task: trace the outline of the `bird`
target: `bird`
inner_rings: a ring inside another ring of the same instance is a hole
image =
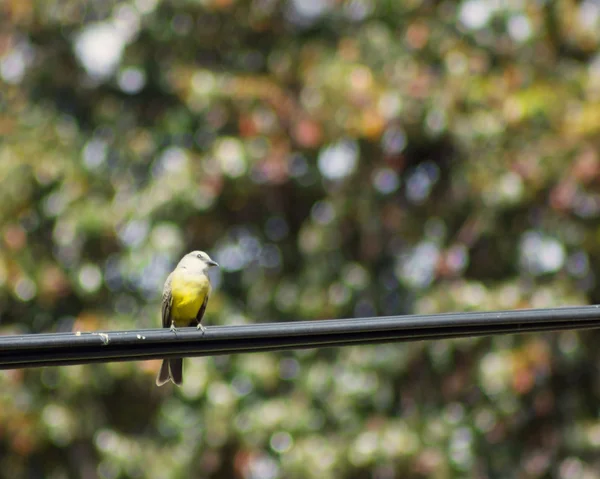
[[[207,273],[207,269],[220,266],[207,255],[204,251],[192,251],[184,256],[167,278],[164,285],[162,297],[162,327],[169,328],[175,332],[177,328],[196,325],[198,330],[206,331],[201,323],[211,292],[211,283]],[[161,386],[170,381],[174,384],[180,386],[183,380],[183,358],[169,358],[163,360],[156,380],[156,385]]]

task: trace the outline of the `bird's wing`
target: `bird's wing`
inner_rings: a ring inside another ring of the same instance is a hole
[[[167,278],[163,289],[162,302],[162,323],[163,327],[168,328],[171,326],[171,313],[172,299],[171,288],[172,272]]]
[[[201,321],[205,312],[207,306],[209,295],[207,293],[202,304],[196,316],[196,321],[199,325]]]

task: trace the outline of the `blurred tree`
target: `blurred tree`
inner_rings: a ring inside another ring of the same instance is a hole
[[[0,319],[3,333],[152,327],[160,325],[158,299],[166,274],[185,250],[206,249],[223,265],[206,318],[207,325],[459,310],[543,307],[599,301],[600,289],[594,279],[599,252],[600,8],[595,1],[528,4],[467,0],[456,2],[345,0],[61,1],[5,0],[0,6]],[[158,361],[6,372],[0,376],[0,477],[129,477],[300,478],[599,477],[598,361],[597,334],[560,333],[187,360],[186,384],[177,392],[153,387]]]

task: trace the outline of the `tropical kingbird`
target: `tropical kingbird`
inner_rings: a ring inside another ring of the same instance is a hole
[[[162,326],[174,330],[179,327],[186,327],[195,325],[204,331],[201,321],[206,309],[211,290],[210,280],[206,272],[211,267],[219,265],[204,252],[200,251],[194,251],[185,255],[180,261],[175,269],[168,276],[163,289],[162,304]],[[161,386],[170,380],[177,385],[181,385],[182,381],[183,358],[171,358],[163,360],[160,370],[156,379],[156,385]]]

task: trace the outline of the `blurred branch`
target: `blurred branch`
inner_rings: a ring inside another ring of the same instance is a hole
[[[0,369],[80,364],[102,362],[144,360],[178,356],[189,357],[294,349],[331,347],[408,341],[431,340],[501,334],[600,328],[600,306],[575,307],[489,312],[449,313],[430,315],[418,315],[277,323],[209,327],[204,334],[194,328],[183,328],[173,332],[167,329],[157,329],[133,331],[92,332],[25,335],[0,337]]]

